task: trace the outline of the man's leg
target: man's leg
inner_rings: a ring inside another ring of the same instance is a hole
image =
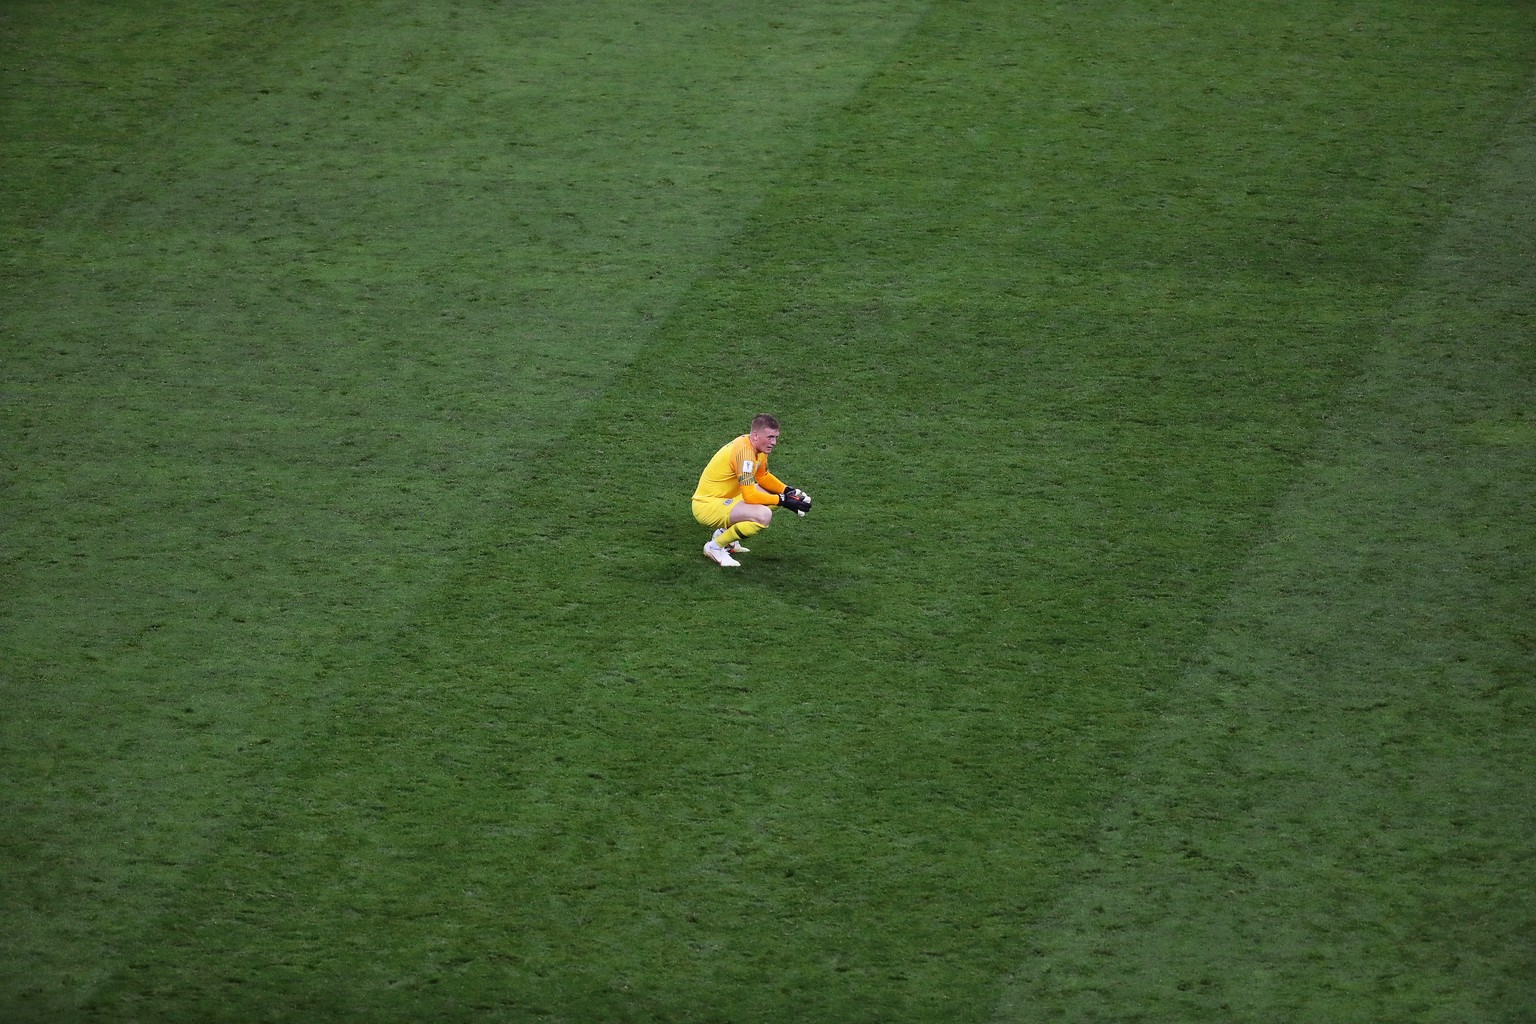
[[[730,517],[736,503],[734,499],[723,501],[702,500],[696,499],[693,504],[693,511],[695,519],[705,526],[713,528],[713,537],[703,546],[703,554],[723,567],[736,567],[741,564],[718,541],[719,537],[731,524]]]
[[[738,542],[728,542],[728,546],[722,548],[732,555],[750,553],[751,549]],[[712,536],[711,542],[720,545],[722,536],[726,531],[725,527],[715,529]]]
[[[731,544],[743,541],[767,528],[771,523],[772,511],[770,506],[739,503],[731,509],[729,527],[713,539],[722,547],[728,549]]]

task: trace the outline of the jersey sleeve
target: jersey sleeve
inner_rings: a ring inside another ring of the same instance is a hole
[[[757,469],[755,476],[756,483],[759,489],[772,493],[776,497],[785,491],[786,485],[766,469],[766,462]]]
[[[748,504],[775,505],[780,504],[780,498],[777,493],[766,491],[755,483],[742,485],[742,500]]]

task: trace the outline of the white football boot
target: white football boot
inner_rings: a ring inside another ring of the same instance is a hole
[[[703,554],[723,567],[738,567],[742,564],[732,557],[730,553],[713,540],[703,546]]]

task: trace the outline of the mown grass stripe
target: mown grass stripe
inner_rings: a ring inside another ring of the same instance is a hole
[[[1536,566],[1527,529],[1536,494],[1536,447],[1528,431],[1536,401],[1536,182],[1536,91],[1531,91],[1496,143],[1428,259],[1417,286],[1382,325],[1367,369],[1219,611],[1210,637],[1178,685],[1074,882],[1041,918],[1030,952],[992,1019],[997,1022],[1167,1020],[1220,1022],[1294,1020],[1524,1021],[1535,1011],[1531,848],[1536,836],[1536,786],[1529,740],[1536,717],[1536,655],[1531,628]]]

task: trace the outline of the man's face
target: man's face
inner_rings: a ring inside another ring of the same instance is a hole
[[[764,427],[751,431],[750,439],[755,451],[766,455],[771,453],[778,440],[780,433],[780,429]]]

